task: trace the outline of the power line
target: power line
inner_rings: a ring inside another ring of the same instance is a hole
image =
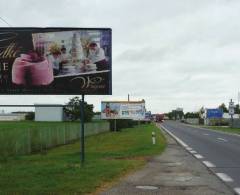
[[[12,26],[4,19],[0,16],[0,20],[1,20],[10,27]]]

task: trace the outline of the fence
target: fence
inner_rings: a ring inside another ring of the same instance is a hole
[[[51,148],[60,145],[67,144],[75,140],[79,139],[80,135],[80,123],[73,123],[69,122],[65,123],[47,123],[35,122],[36,125],[26,125],[22,127],[19,127],[16,125],[10,128],[6,127],[0,127],[0,154],[2,157],[19,155],[28,154],[35,152],[44,151],[49,148]],[[109,123],[105,122],[97,122],[93,123],[85,123],[85,136],[97,134],[103,132],[109,131]]]
[[[214,119],[210,118],[211,119],[206,118],[208,119],[205,119],[204,123],[205,125],[214,126],[228,126],[229,124],[229,119],[219,118]]]
[[[199,123],[199,118],[186,118],[185,121],[186,123],[194,125],[198,125]]]

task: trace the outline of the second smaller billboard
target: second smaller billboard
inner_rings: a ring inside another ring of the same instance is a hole
[[[206,110],[206,114],[207,118],[222,118],[223,116],[223,111],[224,110],[220,109],[216,108],[218,109],[208,109]]]
[[[145,101],[136,101],[132,102],[124,101],[117,101],[115,102],[102,102],[101,105],[101,118],[104,119],[126,119],[141,120],[145,119],[145,111],[146,113],[145,106]]]

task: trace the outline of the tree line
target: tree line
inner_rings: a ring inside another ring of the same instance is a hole
[[[165,114],[168,118],[172,120],[173,119],[182,119],[183,117],[186,118],[201,118],[202,114],[205,112],[205,108],[203,106],[198,110],[200,111],[194,112],[188,112],[184,113],[181,111],[174,110],[168,113],[165,113]],[[224,103],[223,103],[219,105],[218,108],[223,110],[224,113],[228,113],[229,111],[227,107]],[[236,104],[235,107],[235,114],[240,114],[240,108],[239,104]]]

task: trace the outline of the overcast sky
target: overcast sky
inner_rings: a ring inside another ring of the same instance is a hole
[[[53,26],[62,27],[111,27],[113,32],[113,96],[86,96],[87,103],[93,103],[96,110],[100,110],[100,100],[126,100],[128,92],[131,100],[138,100],[145,99],[147,109],[153,112],[166,112],[178,107],[183,107],[185,111],[197,111],[201,106],[210,107],[215,107],[223,102],[227,103],[231,97],[237,103],[237,94],[240,89],[240,21],[240,0],[234,0],[137,0],[54,0],[48,1],[24,0],[0,0],[0,16],[13,26],[26,27],[24,26],[49,27]],[[61,103],[66,103],[70,96],[0,96],[0,104]],[[7,26],[4,22],[0,21],[0,26]]]

